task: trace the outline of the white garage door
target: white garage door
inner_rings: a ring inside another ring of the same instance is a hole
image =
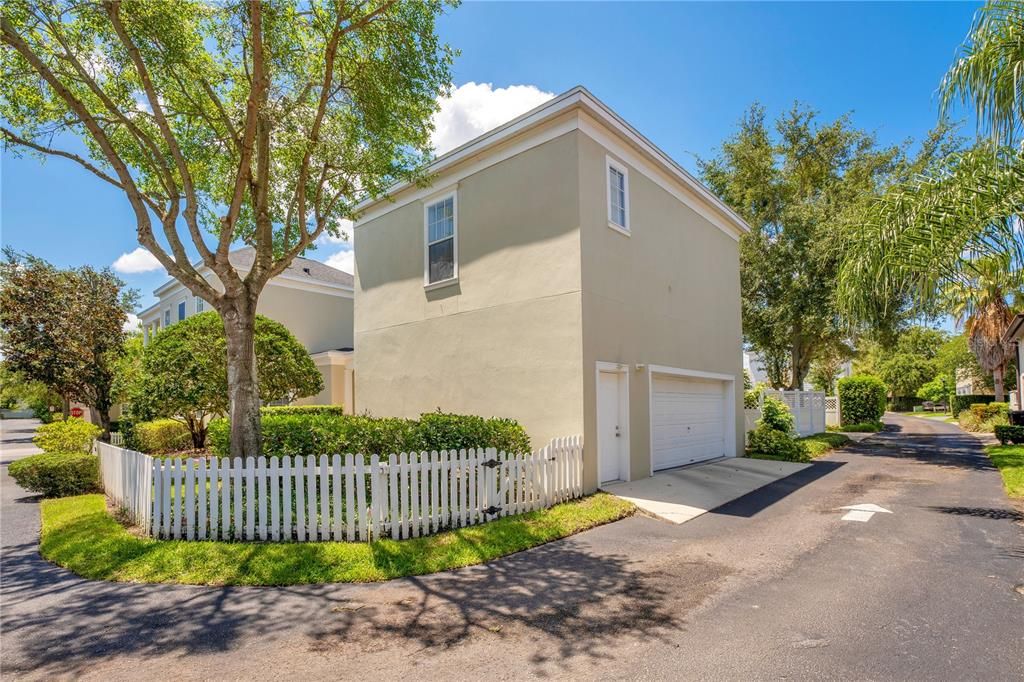
[[[652,413],[652,461],[654,470],[676,467],[725,455],[725,412],[724,399],[725,383],[721,381],[658,376],[653,377]]]

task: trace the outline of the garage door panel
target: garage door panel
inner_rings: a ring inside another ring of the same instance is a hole
[[[654,470],[674,467],[723,456],[725,452],[724,426],[725,414],[724,402],[725,382],[668,377],[655,377],[652,389],[652,461]]]

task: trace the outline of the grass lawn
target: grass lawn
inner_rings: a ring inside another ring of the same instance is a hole
[[[1002,476],[1004,485],[1008,495],[1013,498],[1024,498],[1024,445],[987,446],[986,450],[991,460],[999,470]]]
[[[867,422],[852,424],[828,426],[827,429],[830,432],[844,432],[851,433],[855,432],[864,433],[872,433],[884,430],[884,424],[879,420],[874,422]]]
[[[484,562],[549,542],[633,514],[634,505],[611,495],[600,493],[547,509],[430,536],[405,540],[381,540],[371,543],[324,542],[318,543],[246,543],[155,540],[134,535],[107,512],[105,498],[95,494],[42,501],[41,554],[47,559],[86,578],[120,581],[218,585],[281,585],[338,582],[367,582],[425,574]]]

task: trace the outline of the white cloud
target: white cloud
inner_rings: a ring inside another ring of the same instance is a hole
[[[456,88],[449,97],[439,99],[440,110],[434,114],[433,121],[435,129],[432,138],[436,153],[440,155],[528,111],[553,97],[553,93],[543,91],[533,85],[512,85],[505,88],[494,88],[492,84],[469,82]]]
[[[323,261],[327,265],[338,269],[350,274],[354,274],[354,251],[350,248],[345,248],[331,255]]]
[[[124,330],[130,333],[138,331],[140,327],[140,321],[139,317],[132,313],[128,313],[127,319],[124,325]]]
[[[339,228],[341,232],[341,236],[334,236],[324,232],[317,238],[316,243],[319,246],[346,244],[351,244],[353,224],[351,220],[343,219],[339,222]]]
[[[141,247],[139,247],[130,252],[124,253],[116,259],[112,265],[113,269],[118,272],[124,274],[134,274],[164,270],[163,267],[157,259],[147,250]]]

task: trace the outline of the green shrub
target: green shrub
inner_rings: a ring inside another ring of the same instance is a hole
[[[758,421],[758,425],[760,425],[789,434],[794,431],[794,418],[787,404],[777,398],[765,396],[761,409],[761,417]]]
[[[992,402],[988,403],[975,403],[970,406],[970,411],[981,421],[986,421],[997,417],[1000,415],[1008,415],[1009,407],[1008,403],[1002,402]]]
[[[869,422],[853,424],[837,425],[833,425],[826,427],[827,431],[836,432],[844,432],[853,433],[857,432],[870,433],[878,432],[884,430],[884,424],[878,420],[873,422]]]
[[[979,433],[994,433],[996,426],[1008,425],[1008,413],[997,409],[990,412],[983,409],[974,410],[972,405],[972,409],[962,410],[958,416],[958,424],[964,431]],[[983,405],[982,408],[987,407]]]
[[[332,414],[290,414],[264,413],[261,420],[264,455],[274,457],[304,455],[359,453],[385,455],[394,453],[477,447],[492,447],[509,452],[530,450],[529,438],[517,422],[506,419],[486,419],[473,416],[430,413],[422,415],[420,420]],[[219,456],[227,456],[230,451],[230,425],[227,419],[218,419],[210,422],[207,438],[210,451]]]
[[[760,458],[797,462],[805,462],[811,459],[806,445],[802,442],[795,439],[790,433],[772,428],[764,424],[760,424],[749,436],[748,456]]]
[[[75,452],[91,452],[93,442],[102,432],[101,428],[80,418],[71,418],[67,420],[55,421],[51,423],[42,425],[38,428],[33,441],[37,446],[45,452],[60,452],[64,453]]]
[[[267,406],[261,408],[261,415],[298,414],[329,414],[344,415],[343,405],[307,405]]]
[[[22,487],[32,492],[40,493],[47,497],[63,497],[100,491],[98,457],[85,452],[47,452],[16,460],[9,465],[8,471],[12,478]]]
[[[190,449],[193,444],[191,433],[183,423],[170,419],[159,419],[151,421],[134,424],[132,443],[133,449],[148,454],[167,454],[184,450]]]
[[[843,425],[878,421],[884,414],[886,403],[886,386],[881,380],[873,376],[861,375],[840,379],[838,383],[838,392],[840,405],[841,419]]]
[[[990,403],[995,401],[994,395],[983,395],[973,394],[971,395],[954,395],[950,397],[950,410],[953,415],[958,415],[963,411],[969,409],[971,405],[975,404]]]
[[[1006,445],[1010,443],[1015,444],[1024,444],[1024,426],[1002,425],[1003,424],[994,426],[994,432],[996,437],[1002,445]]]

